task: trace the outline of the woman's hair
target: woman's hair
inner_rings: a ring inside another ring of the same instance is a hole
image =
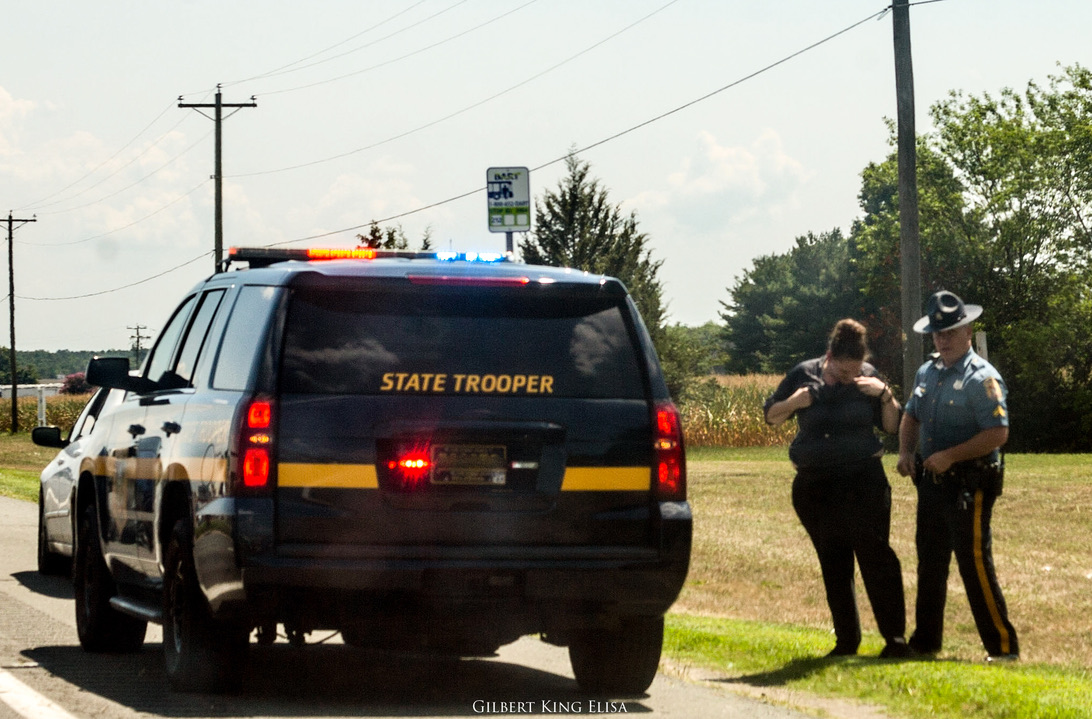
[[[863,324],[853,319],[842,319],[836,323],[829,337],[828,349],[832,357],[836,359],[848,359],[864,361],[868,357],[869,353],[867,342],[867,331]]]

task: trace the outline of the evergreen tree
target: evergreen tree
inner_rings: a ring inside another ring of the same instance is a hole
[[[555,191],[547,191],[536,203],[536,221],[529,239],[518,246],[526,263],[568,267],[618,278],[626,285],[654,339],[662,337],[665,315],[662,299],[662,284],[656,277],[663,260],[653,260],[647,235],[639,231],[636,212],[624,215],[620,206],[611,203],[608,192],[597,179],[590,177],[590,164],[570,155],[566,160],[568,175],[561,180]]]
[[[668,342],[665,329],[666,315],[662,298],[662,285],[657,275],[663,260],[654,260],[649,246],[649,236],[639,230],[636,213],[623,214],[620,204],[611,203],[608,190],[592,175],[590,163],[581,160],[573,153],[566,158],[567,173],[554,191],[547,191],[535,202],[535,225],[528,240],[518,243],[525,263],[567,267],[618,278],[625,284],[642,316],[664,365],[669,388],[676,397],[688,377],[672,369],[688,363],[673,361],[672,343]]]

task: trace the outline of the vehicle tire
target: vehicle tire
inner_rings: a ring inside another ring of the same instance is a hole
[[[134,652],[139,650],[144,641],[147,623],[119,612],[110,606],[109,601],[116,593],[116,586],[106,566],[102,553],[94,506],[88,506],[80,517],[74,564],[73,579],[77,630],[81,646],[90,652]]]
[[[70,558],[50,550],[48,544],[48,537],[46,529],[44,514],[44,496],[40,489],[39,500],[38,527],[37,560],[38,572],[43,575],[62,576],[70,573],[72,569],[72,562]]]
[[[623,619],[619,628],[596,627],[580,631],[570,644],[569,652],[572,668],[577,682],[584,691],[594,694],[615,695],[643,695],[656,676],[662,648],[664,623],[663,617],[633,617]]]
[[[181,692],[223,692],[237,688],[244,666],[249,639],[248,626],[214,619],[200,589],[192,555],[192,530],[186,521],[180,519],[174,525],[166,552],[163,594],[163,645],[166,670],[172,688]]]

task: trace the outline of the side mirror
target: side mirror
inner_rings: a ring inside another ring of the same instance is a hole
[[[32,441],[37,445],[45,447],[61,449],[65,448],[69,444],[66,440],[62,438],[60,428],[55,426],[41,426],[32,429]]]
[[[87,382],[94,386],[112,388],[143,394],[156,389],[156,383],[145,378],[130,376],[129,371],[129,361],[127,357],[95,357],[90,361],[85,377]]]

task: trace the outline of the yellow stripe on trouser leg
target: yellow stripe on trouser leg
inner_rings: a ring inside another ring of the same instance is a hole
[[[983,553],[982,524],[983,490],[979,489],[975,494],[974,529],[974,555],[977,574],[986,604],[1001,640],[1001,654],[1010,654],[1010,640],[1008,632],[1001,618],[991,587],[986,570]]]

